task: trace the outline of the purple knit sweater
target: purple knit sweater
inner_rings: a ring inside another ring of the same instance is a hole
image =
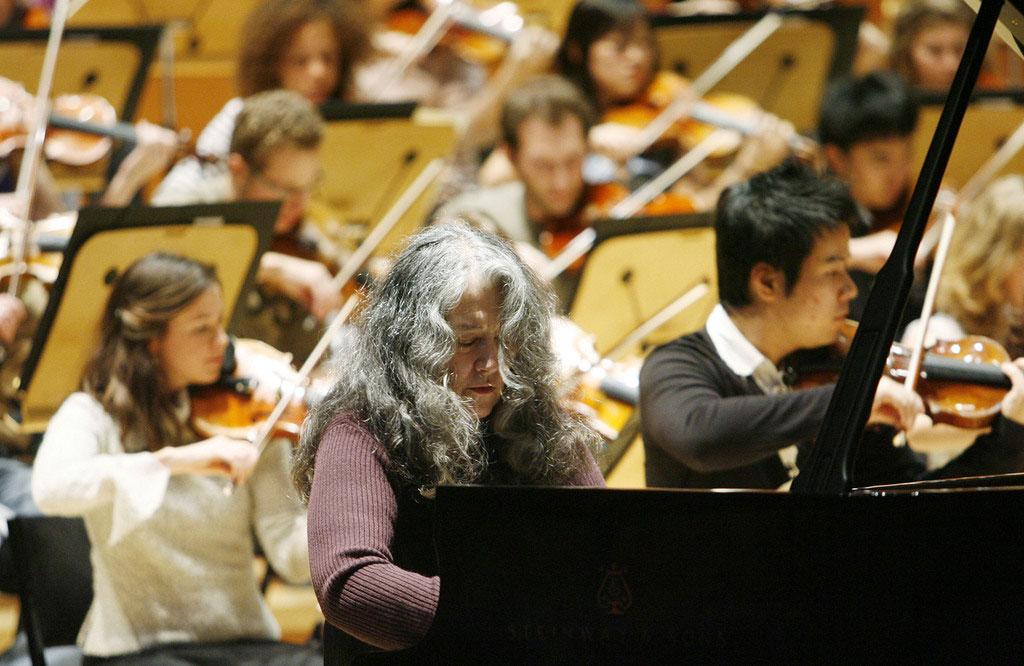
[[[360,641],[387,650],[409,647],[424,637],[433,621],[439,599],[440,581],[437,576],[426,576],[398,567],[393,549],[399,537],[395,528],[398,517],[399,499],[386,474],[386,453],[366,427],[347,414],[336,418],[323,433],[318,450],[309,504],[309,554],[313,586],[326,619]],[[590,466],[570,485],[603,486],[605,481],[592,458]]]

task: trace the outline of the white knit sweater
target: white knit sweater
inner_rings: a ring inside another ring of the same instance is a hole
[[[35,461],[32,484],[34,499],[45,513],[83,517],[92,545],[94,598],[78,640],[86,654],[100,656],[123,654],[165,642],[229,640],[239,638],[277,638],[280,630],[257,589],[253,574],[254,533],[274,569],[287,579],[298,582],[309,578],[305,512],[289,479],[289,444],[279,440],[266,448],[251,479],[227,497],[221,476],[173,475],[150,452],[125,453],[116,423],[91,396],[78,392],[67,399],[51,421]]]

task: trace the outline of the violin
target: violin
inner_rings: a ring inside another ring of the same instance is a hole
[[[13,231],[16,227],[13,221],[3,226],[7,227],[0,234],[0,286],[6,287],[8,280],[16,273],[24,273],[30,275],[47,288],[55,282],[63,259],[63,253],[77,220],[77,212],[67,212],[53,215],[32,224],[28,231],[29,235],[27,244],[28,252],[22,261],[22,266],[16,265]],[[5,213],[0,213],[0,220],[4,217]]]
[[[538,235],[538,243],[545,256],[550,259],[558,255],[572,239],[589,226],[589,216],[585,210],[581,210],[576,214],[568,217],[545,221]],[[581,258],[569,267],[568,271],[577,271],[582,267],[583,259]]]
[[[559,256],[569,243],[582,232],[590,227],[592,220],[609,217],[614,218],[629,216],[620,216],[615,209],[633,193],[624,185],[613,181],[605,183],[587,186],[583,203],[578,212],[568,217],[546,220],[542,225],[538,238],[539,247],[549,259]],[[642,215],[651,217],[691,213],[697,209],[690,198],[680,193],[670,191],[661,193],[629,215]],[[580,256],[566,269],[570,271],[578,271],[582,266],[585,257]]]
[[[981,428],[990,426],[1000,411],[1002,399],[1013,385],[1000,368],[1000,364],[1012,360],[1005,348],[993,339],[982,336],[966,336],[956,341],[940,341],[928,348],[918,382],[918,390],[933,421],[963,428]],[[893,379],[902,380],[907,376],[910,353],[903,345],[895,345],[887,361],[887,371]]]
[[[441,0],[433,13],[428,13],[417,7],[396,10],[387,18],[387,26],[390,31],[412,36],[423,35],[423,44],[411,44],[409,48],[428,50],[438,43],[449,48],[464,60],[490,67],[497,65],[504,57],[507,46],[525,23],[513,2],[501,2],[485,10],[478,9],[460,0]],[[440,24],[435,28],[429,24],[438,11],[444,14],[432,20]],[[425,36],[424,32],[433,33],[435,29],[442,34]]]
[[[627,424],[633,415],[639,400],[638,388],[640,359],[632,363],[615,363],[604,360],[590,369],[580,377],[578,386],[572,394],[577,410],[584,414],[593,427],[608,441],[616,441],[626,429]]]
[[[113,138],[131,144],[137,143],[137,133],[134,126],[129,123],[118,121],[116,111],[109,101],[100,96],[91,94],[70,94],[59,96],[53,100],[43,151],[47,159],[74,167],[81,167],[96,163],[111,151]],[[12,152],[25,146],[28,132],[28,109],[16,103],[0,104],[0,159],[8,157]],[[183,148],[189,144],[190,132],[184,131],[179,134],[178,141]],[[202,162],[216,159],[195,154]]]
[[[612,212],[619,203],[627,198],[632,193],[626,186],[616,182],[610,182],[593,186],[593,193],[590,199],[590,210],[589,214],[591,218],[604,217],[617,217]],[[659,216],[679,214],[687,214],[696,212],[696,207],[692,199],[684,194],[670,190],[659,194],[638,210],[635,214],[654,217]]]
[[[209,385],[190,388],[192,424],[196,431],[206,436],[223,435],[234,438],[251,440],[272,414],[276,404],[259,398],[254,391],[254,381],[247,377],[236,377]],[[297,440],[308,409],[325,395],[328,388],[323,380],[314,379],[291,387],[291,398],[279,418],[272,425],[270,435]],[[259,340],[241,338],[235,340],[236,355],[245,354],[245,363],[271,368],[269,374],[287,378],[294,370],[291,364],[291,356]],[[281,379],[281,393],[286,388],[285,380]]]
[[[319,232],[315,224],[300,224],[285,234],[276,234],[272,237],[268,251],[275,252],[323,264],[331,273],[336,272],[338,268],[337,259],[339,252],[327,238],[325,234]]]
[[[236,439],[253,440],[256,433],[274,410],[275,404],[259,400],[253,397],[249,379],[241,378],[229,384],[216,384],[192,389],[191,396],[193,427],[204,436],[224,435]],[[292,401],[271,430],[271,436],[284,437],[297,442],[307,411],[307,406],[304,399]]]
[[[676,151],[689,151],[716,130],[729,130],[728,138],[712,153],[711,158],[721,158],[735,153],[745,138],[755,134],[765,113],[752,99],[735,93],[715,92],[693,101],[689,108],[681,107],[678,113],[669,110],[671,106],[686,95],[691,85],[687,79],[673,72],[664,70],[658,72],[642,96],[632,103],[614,107],[605,112],[601,122],[621,124],[641,129],[651,134],[639,142],[655,149],[668,147]],[[809,161],[815,159],[818,153],[816,142],[796,134],[789,140],[789,148],[800,158]]]
[[[600,356],[594,347],[593,338],[568,319],[558,318],[553,321],[552,334],[552,345],[559,361],[560,393],[569,401],[572,408],[583,415],[589,424],[609,442],[618,439],[633,414],[639,399],[639,372],[641,359],[637,358],[626,362],[616,362]]]
[[[1011,360],[1010,355],[1000,343],[987,337],[971,335],[956,340],[940,341],[927,348],[915,388],[921,397],[933,422],[974,429],[989,427],[1000,412],[1002,399],[1012,386],[1010,379],[1002,372],[1000,365]],[[856,328],[856,322],[847,322],[836,343],[831,347],[792,354],[784,370],[788,381],[797,389],[835,382]],[[886,363],[886,372],[892,379],[903,382],[907,377],[911,352],[905,345],[894,343]]]

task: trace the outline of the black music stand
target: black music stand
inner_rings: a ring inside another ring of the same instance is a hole
[[[793,123],[800,132],[816,128],[821,97],[829,82],[849,73],[856,50],[859,25],[864,13],[863,7],[833,7],[828,9],[786,11],[783,25],[729,74],[713,90],[737,93],[750,98],[765,110]],[[728,15],[699,15],[684,17],[654,17],[653,22],[663,68],[674,70],[690,78],[696,77],[734,40],[763,16],[763,12]]]
[[[80,214],[33,342],[33,347],[23,367],[19,388],[20,398],[14,416],[23,432],[42,432],[53,413],[68,395],[77,389],[82,372],[94,348],[100,320],[113,280],[134,261],[153,251],[175,252],[215,266],[222,286],[224,301],[229,322],[240,294],[252,288],[259,258],[268,246],[279,202],[246,203],[147,208],[85,208]]]
[[[120,120],[134,121],[145,82],[155,54],[162,30],[159,26],[138,26],[130,28],[67,28],[58,55],[53,85],[53,96],[65,94],[96,94],[110,102],[117,111]],[[37,89],[48,37],[49,30],[1,30],[0,35],[0,76],[22,83],[30,93]],[[83,192],[100,191],[126,152],[87,167],[53,169],[59,181],[75,183]]]
[[[427,165],[435,159],[450,155],[455,146],[456,136],[452,119],[445,115],[435,115],[422,111],[413,112],[413,107],[407,104],[332,105],[323,108],[327,121],[321,151],[324,172],[327,176],[310,207],[312,220],[319,224],[326,236],[344,248],[347,244],[354,249],[352,238],[364,236],[393,205]],[[376,256],[388,255],[400,249],[406,237],[426,221],[432,199],[431,190],[427,190],[404,215],[375,251]]]
[[[1024,91],[1000,91],[974,94],[965,114],[958,138],[953,148],[944,178],[954,187],[962,187],[1005,142],[1024,120]],[[925,99],[922,104],[920,118],[914,136],[914,153],[917,158],[915,171],[919,170],[943,109],[943,99]],[[1006,164],[997,175],[1024,173],[1024,150],[1020,152]]]
[[[608,219],[595,221],[593,227],[597,234],[594,248],[588,255],[573,297],[569,317],[584,330],[596,337],[595,347],[602,355],[617,346],[639,326],[695,285],[705,282],[709,291],[707,296],[642,339],[630,349],[621,350],[624,356],[633,356],[646,352],[652,347],[701,327],[717,299],[713,213],[635,218],[627,220]]]

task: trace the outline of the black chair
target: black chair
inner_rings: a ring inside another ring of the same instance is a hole
[[[21,625],[27,635],[29,653],[33,666],[45,666],[44,647],[74,645],[79,631],[92,599],[92,571],[89,556],[90,544],[82,519],[45,516],[32,517],[19,517],[9,521],[10,541],[16,575],[18,579],[21,608]]]

